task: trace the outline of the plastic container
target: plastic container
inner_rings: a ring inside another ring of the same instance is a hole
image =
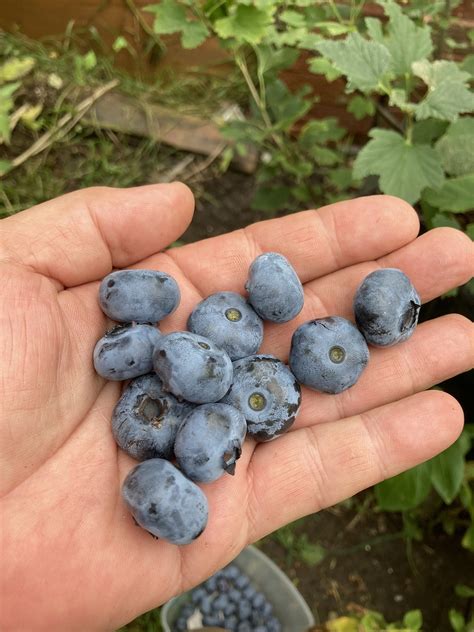
[[[289,579],[276,565],[272,560],[255,547],[247,546],[233,562],[248,576],[255,588],[264,593],[273,606],[274,614],[280,621],[282,628],[282,632],[305,632],[315,623],[314,618],[308,606],[302,596]],[[173,632],[173,625],[179,616],[180,609],[190,600],[190,591],[168,601],[161,610],[161,622],[165,632]]]

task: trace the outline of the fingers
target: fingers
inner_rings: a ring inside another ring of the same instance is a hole
[[[333,315],[339,315],[353,320],[352,302],[356,289],[366,275],[378,267],[394,267],[402,269],[410,278],[424,303],[461,284],[469,280],[474,273],[474,243],[458,229],[442,228],[429,231],[412,242],[376,261],[369,261],[352,266],[317,279],[305,285],[305,306],[297,318],[283,325],[268,325],[262,352],[271,352],[283,359],[287,357],[292,333],[302,323],[310,319]]]
[[[181,182],[124,189],[97,187],[75,192],[39,205],[3,221],[0,245],[0,261],[14,262],[30,268],[57,281],[63,285],[69,287],[101,278],[110,272],[113,267],[125,267],[137,262],[167,246],[184,232],[192,217],[194,202],[190,190]]]
[[[273,442],[257,446],[248,469],[253,492],[249,498],[248,515],[250,526],[250,541],[256,540],[284,524],[338,502],[376,483],[393,476],[430,458],[448,447],[462,431],[463,413],[455,399],[439,391],[428,391],[341,421],[322,424],[292,432]],[[267,476],[271,471],[271,483]]]
[[[249,265],[255,257],[265,251],[278,251],[287,257],[293,265],[302,281],[306,282],[352,264],[380,257],[402,246],[415,238],[419,227],[418,218],[411,206],[397,198],[382,195],[360,198],[327,206],[318,210],[293,214],[283,218],[256,223],[248,228],[177,249],[170,253],[186,275],[202,294],[208,294],[222,290],[243,291]]]
[[[296,422],[295,429],[359,414],[371,409],[403,398],[429,388],[460,373],[470,370],[474,365],[474,325],[466,318],[453,314],[421,324],[410,339],[402,344],[385,349],[371,348],[370,362],[359,380],[353,387],[337,395],[320,394],[305,388],[301,410]]]

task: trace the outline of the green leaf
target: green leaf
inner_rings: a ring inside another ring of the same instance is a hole
[[[301,560],[305,563],[310,566],[314,566],[320,563],[326,557],[328,552],[326,548],[319,544],[314,544],[308,541],[307,536],[304,535],[300,537],[298,544],[299,550],[298,555]]]
[[[466,585],[461,584],[457,584],[455,587],[455,592],[457,596],[464,598],[470,598],[474,597],[474,588],[471,587]]]
[[[469,237],[473,240],[474,240],[474,222],[470,223],[466,226],[466,232]]]
[[[204,23],[197,21],[189,21],[183,26],[183,30],[181,38],[181,42],[184,49],[192,49],[198,47],[206,40],[210,33],[208,29]]]
[[[452,629],[456,632],[465,632],[465,621],[463,615],[455,609],[449,609],[449,619]]]
[[[315,24],[314,26],[323,31],[328,35],[333,36],[337,36],[341,35],[346,34],[354,30],[352,26],[332,21],[323,21]]]
[[[443,211],[455,212],[466,212],[474,209],[474,173],[446,180],[441,188],[434,187],[429,189],[424,193],[424,197],[428,203]]]
[[[380,82],[389,69],[391,61],[390,53],[382,44],[364,39],[357,33],[351,33],[345,40],[337,41],[323,41],[316,48],[323,55],[329,58],[334,65],[339,71],[347,76],[349,89],[358,89],[364,92],[376,90]]]
[[[424,463],[413,468],[394,477],[380,483],[375,486],[375,495],[380,509],[387,511],[403,511],[414,508],[421,504],[427,496],[431,488],[430,473],[430,467],[428,463]]]
[[[396,75],[404,75],[412,72],[412,63],[428,57],[432,51],[433,47],[431,36],[430,28],[427,26],[418,27],[407,15],[402,12],[402,8],[397,4],[391,2],[384,5],[385,11],[389,17],[388,36],[385,41],[385,45],[388,49],[392,58],[392,69]]]
[[[461,544],[463,547],[472,552],[474,552],[474,523],[472,523],[466,531],[462,539]]]
[[[12,108],[13,102],[12,97],[15,91],[21,86],[21,82],[15,82],[0,86],[0,112],[5,112]]]
[[[299,143],[305,150],[310,151],[312,147],[316,144],[322,145],[332,141],[333,142],[339,141],[346,133],[345,129],[339,126],[337,119],[334,117],[328,117],[323,119],[314,119],[305,124],[302,128],[298,140]]]
[[[436,118],[443,120],[455,121],[461,113],[466,113],[474,110],[474,94],[470,91],[468,86],[469,74],[461,70],[455,62],[440,60],[433,62],[423,60],[416,62],[412,65],[413,73],[424,81],[429,88],[426,97],[416,105],[415,111],[417,119]]]
[[[285,10],[278,16],[282,21],[293,27],[306,27],[306,20],[305,15],[299,12],[292,10]]]
[[[357,120],[361,120],[367,116],[371,116],[375,114],[375,107],[373,101],[360,95],[356,95],[350,99],[349,104],[348,102],[347,110],[354,115]]]
[[[436,149],[440,155],[443,166],[446,172],[451,175],[458,176],[474,173],[474,119],[465,117],[451,124],[443,137],[436,143]]]
[[[156,34],[170,34],[180,32],[187,20],[186,12],[184,8],[174,0],[163,0],[158,4],[145,6],[144,10],[154,13],[155,17],[153,27]]]
[[[89,50],[81,59],[81,63],[80,64],[82,68],[82,69],[86,71],[91,70],[96,67],[97,63],[97,58],[95,53],[93,50]]]
[[[112,45],[112,50],[113,48],[114,52],[118,52],[124,49],[127,49],[129,46],[128,42],[125,37],[121,36],[118,36],[115,40]]]
[[[438,155],[434,149],[428,145],[421,144],[417,145],[408,144],[401,135],[393,131],[375,128],[369,134],[372,138],[359,153],[354,164],[354,178],[362,178],[369,175],[376,175],[380,177],[379,186],[383,192],[401,197],[410,203],[418,201],[423,190],[427,187],[440,187],[443,182],[443,172]]]
[[[233,38],[251,44],[258,44],[266,34],[269,26],[271,25],[271,16],[273,12],[271,5],[267,10],[261,10],[253,6],[238,5],[234,13],[224,18],[217,20],[214,26],[217,34],[224,39]]]
[[[323,57],[315,57],[310,59],[308,65],[310,71],[316,74],[323,74],[330,83],[341,76],[341,72],[338,71],[330,61]]]
[[[311,106],[311,101],[297,94],[291,93],[285,83],[279,79],[275,79],[267,84],[267,96],[270,110],[274,124],[277,129],[286,130],[290,128],[296,121],[307,113]]]
[[[474,54],[471,54],[466,56],[460,65],[461,69],[469,74],[470,74],[471,78],[474,77]]]
[[[269,45],[260,45],[255,50],[259,64],[259,69],[262,74],[279,71],[283,69],[291,67],[297,60],[300,54],[300,53],[296,48],[284,47],[277,49]]]
[[[383,32],[382,25],[380,20],[376,18],[365,18],[364,22],[367,32],[371,39],[383,45],[385,40]]]
[[[19,58],[13,57],[6,60],[0,67],[0,84],[12,81],[14,81],[23,77],[31,71],[35,64],[34,58],[30,57]]]
[[[351,185],[353,181],[352,174],[352,169],[345,167],[341,167],[339,168],[330,170],[327,177],[329,181],[337,190],[342,191],[347,190]]]
[[[12,162],[8,160],[6,160],[0,159],[0,177],[4,175],[9,172],[12,166]]]
[[[445,503],[449,505],[458,494],[462,484],[464,472],[464,457],[461,442],[458,440],[447,449],[432,459],[431,460],[431,481],[434,487]]]
[[[439,212],[440,213],[435,213],[430,223],[430,228],[447,227],[451,227],[459,230],[463,230],[459,222],[454,216]]]
[[[423,624],[423,619],[421,610],[417,609],[416,610],[412,610],[406,613],[403,618],[403,626],[407,628],[411,631],[416,631],[420,630]]]
[[[335,151],[326,147],[316,145],[311,149],[311,154],[314,159],[318,165],[325,166],[330,166],[338,164],[340,162],[340,158],[339,154]]]
[[[254,210],[271,211],[275,211],[284,207],[289,202],[290,196],[290,191],[288,187],[282,186],[273,186],[271,187],[259,187],[252,201],[251,206]]]
[[[448,124],[447,122],[434,119],[427,119],[425,120],[416,122],[413,127],[412,139],[414,143],[429,144],[441,137],[446,131]]]

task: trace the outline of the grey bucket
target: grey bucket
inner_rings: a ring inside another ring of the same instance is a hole
[[[272,560],[255,547],[249,545],[233,561],[251,580],[253,585],[266,596],[273,606],[275,616],[279,619],[282,626],[282,632],[306,632],[315,622],[312,614],[306,602],[290,580],[276,565]],[[165,604],[161,611],[161,623],[165,632],[173,632],[173,626],[179,615],[180,610],[190,599],[190,591],[172,599]]]

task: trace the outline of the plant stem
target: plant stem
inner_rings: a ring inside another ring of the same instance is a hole
[[[166,47],[160,38],[149,25],[146,21],[141,14],[139,9],[136,6],[133,0],[125,0],[125,3],[145,33],[146,33],[151,37],[162,53],[166,52]]]
[[[335,16],[339,23],[343,24],[345,22],[334,0],[330,0],[329,3],[332,10]]]
[[[413,113],[409,112],[407,112],[406,119],[406,129],[405,134],[407,143],[410,145],[412,144],[413,128],[414,122],[413,117]]]

